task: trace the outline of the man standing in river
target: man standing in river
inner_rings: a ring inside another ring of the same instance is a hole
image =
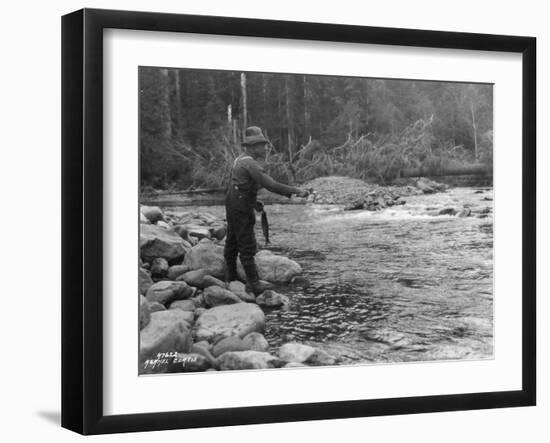
[[[227,234],[224,252],[226,270],[225,281],[230,282],[237,279],[237,258],[239,254],[246,276],[246,290],[257,295],[261,294],[266,288],[259,280],[255,263],[255,256],[257,248],[254,232],[255,216],[254,210],[257,204],[257,192],[262,187],[272,192],[289,197],[293,194],[303,197],[307,197],[309,192],[277,182],[270,177],[260,165],[257,160],[267,153],[269,142],[264,136],[260,128],[253,126],[246,129],[243,141],[244,153],[238,156],[233,164],[225,201],[227,225]]]

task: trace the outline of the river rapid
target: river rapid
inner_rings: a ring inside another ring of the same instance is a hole
[[[309,285],[280,287],[276,290],[289,296],[292,304],[285,310],[266,311],[266,337],[273,351],[285,342],[295,341],[320,347],[336,357],[339,364],[478,359],[493,358],[493,190],[485,188],[453,188],[444,193],[406,197],[407,204],[376,212],[366,211],[343,211],[343,205],[267,205],[271,244],[267,248],[300,262]],[[202,211],[223,217],[223,206],[169,207],[177,212]],[[464,218],[450,215],[438,215],[440,209],[470,207],[473,215]],[[258,216],[257,241],[263,247],[264,243]]]

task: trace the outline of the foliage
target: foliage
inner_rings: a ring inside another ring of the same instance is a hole
[[[288,183],[305,181],[320,176],[337,174],[377,181],[383,183],[397,177],[403,168],[423,167],[434,172],[441,168],[479,163],[492,164],[492,86],[479,84],[280,74],[246,73],[247,100],[245,109],[239,72],[152,68],[140,68],[140,133],[141,185],[160,189],[219,186],[226,183],[232,162],[238,153],[245,115],[248,124],[260,126],[274,145],[266,167],[275,179]]]

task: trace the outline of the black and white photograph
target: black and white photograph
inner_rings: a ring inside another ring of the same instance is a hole
[[[138,70],[139,98],[139,375],[236,370],[306,370],[310,367],[493,359],[494,353],[493,224],[493,84],[425,80],[196,69],[181,67],[140,66]]]

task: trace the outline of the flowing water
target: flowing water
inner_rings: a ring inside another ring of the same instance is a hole
[[[493,358],[493,193],[491,189],[455,188],[444,193],[406,197],[407,204],[377,212],[363,211],[344,211],[341,205],[271,205],[266,207],[270,223],[271,251],[289,256],[301,264],[306,278],[310,283],[308,287],[290,286],[276,289],[290,297],[291,305],[285,310],[276,309],[266,312],[266,337],[274,350],[284,342],[295,341],[321,347],[337,358],[339,364],[367,362],[387,362]],[[470,217],[438,215],[439,209],[468,207],[473,211]],[[223,206],[195,207],[181,209],[204,211],[223,216]],[[258,222],[257,240],[260,245],[264,242]]]

